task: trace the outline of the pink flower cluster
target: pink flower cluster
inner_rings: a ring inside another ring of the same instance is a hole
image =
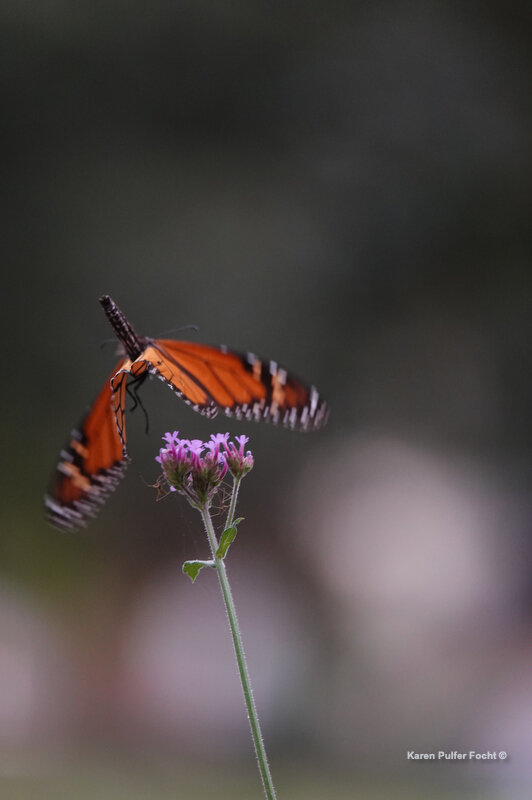
[[[239,446],[229,440],[229,433],[211,435],[209,443],[197,440],[179,439],[178,430],[163,436],[166,446],[162,448],[155,460],[161,465],[164,477],[171,491],[177,491],[185,495],[194,506],[203,507],[209,503],[228,470],[236,480],[242,478],[253,466],[253,457],[250,451],[244,452],[244,448],[249,439],[245,435],[234,437]]]

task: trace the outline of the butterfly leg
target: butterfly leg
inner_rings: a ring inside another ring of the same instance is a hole
[[[149,419],[148,414],[143,404],[139,394],[139,390],[141,386],[145,381],[148,376],[148,372],[144,372],[139,375],[132,378],[126,387],[126,391],[128,395],[132,400],[133,404],[130,409],[131,413],[139,406],[142,410],[144,414],[146,422],[145,433],[148,434],[149,430]]]

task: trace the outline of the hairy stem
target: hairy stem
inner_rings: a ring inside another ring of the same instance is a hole
[[[225,525],[225,529],[229,528],[232,524],[235,516],[235,511],[239,490],[240,485],[242,478],[233,477],[233,488],[229,507]]]
[[[260,772],[266,797],[270,800],[275,800],[276,796],[270,772],[256,708],[253,696],[234,602],[228,579],[224,560],[217,557],[218,543],[210,514],[207,508],[202,508],[201,512],[219,579],[231,631],[246,706]],[[240,480],[235,480],[226,526],[229,527],[234,517],[234,513]]]

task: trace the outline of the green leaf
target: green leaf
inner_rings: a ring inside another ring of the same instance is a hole
[[[237,528],[234,526],[226,529],[221,536],[219,546],[216,552],[216,557],[222,559],[224,558],[226,554],[229,547],[234,540],[236,536],[237,532]]]
[[[222,533],[217,551],[216,552],[216,557],[222,559],[224,558],[230,546],[234,540],[237,534],[237,525],[245,518],[240,517],[233,521],[233,525],[228,528]]]
[[[183,572],[188,575],[192,582],[194,582],[202,568],[208,566],[212,567],[215,564],[211,561],[192,560],[194,561],[186,561],[183,565]]]

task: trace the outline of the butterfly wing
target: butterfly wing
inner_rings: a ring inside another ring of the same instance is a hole
[[[137,360],[122,368],[138,378],[147,371],[158,376],[179,396],[195,410],[208,417],[214,417],[220,409],[227,416],[243,419],[271,422],[302,431],[316,430],[326,422],[328,410],[326,404],[314,387],[308,386],[274,362],[264,360],[250,353],[243,355],[228,350],[200,344],[170,340],[152,340]]]
[[[124,414],[126,394],[126,372],[118,372],[120,377],[112,388],[108,380],[78,427],[73,430],[69,441],[60,455],[55,478],[49,493],[45,498],[48,522],[61,529],[74,530],[85,526],[90,518],[94,517],[124,474],[128,460],[125,443],[125,423]],[[121,361],[116,367],[113,376],[128,363]],[[120,420],[120,433],[117,427]]]

